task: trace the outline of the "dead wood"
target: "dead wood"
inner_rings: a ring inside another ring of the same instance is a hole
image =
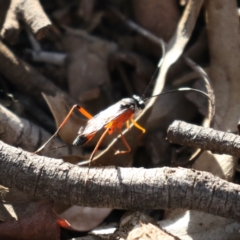
[[[42,94],[43,93],[54,96],[58,93],[63,95],[67,102],[71,105],[76,103],[69,95],[64,92],[49,80],[38,72],[32,67],[28,64],[14,55],[12,51],[5,45],[0,41],[0,72],[10,81],[21,91],[34,98],[39,102],[45,105],[45,103],[43,99]]]
[[[149,31],[146,29],[145,29],[136,23],[128,19],[128,18],[115,8],[113,7],[108,7],[109,11],[115,15],[122,21],[130,28],[138,33],[149,40],[158,45],[161,46],[162,50],[164,50],[164,44],[165,44],[163,39],[153,34]],[[164,55],[164,53],[161,54]]]
[[[45,13],[41,5],[38,0],[12,0],[9,10],[8,10],[6,18],[1,31],[1,37],[10,43],[16,43],[20,30],[20,26],[19,21],[22,20],[33,33],[38,40],[44,37],[47,31],[51,26],[51,21]]]
[[[175,121],[169,126],[167,136],[168,140],[174,143],[188,146],[196,148],[200,148],[203,150],[209,150],[215,153],[224,154],[228,154],[234,156],[240,157],[240,136],[234,134],[221,131],[210,128],[206,128],[199,126],[191,124],[186,123],[182,121]]]
[[[11,145],[19,147],[27,151],[33,152],[49,139],[51,135],[43,129],[25,119],[20,118],[1,105],[0,106],[0,139],[5,142]],[[50,147],[45,149],[40,153],[46,156],[53,157],[63,157],[71,155],[78,155],[79,157],[83,155],[81,148],[74,147],[70,146],[63,148],[59,148],[54,151],[48,151],[51,149],[66,145],[64,142],[57,138],[54,138],[48,146]]]
[[[240,201],[240,186],[226,181],[212,175],[212,174],[191,169],[177,168],[167,168],[169,167],[151,169],[137,168],[92,168],[94,169],[82,168],[68,163],[64,163],[61,159],[55,159],[34,155],[10,146],[0,141],[0,184],[9,187],[14,187],[29,194],[50,200],[67,204],[96,207],[104,207],[122,209],[170,209],[181,208],[198,210],[221,216],[240,220],[240,210],[238,202]]]

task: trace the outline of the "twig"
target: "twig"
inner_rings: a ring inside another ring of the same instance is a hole
[[[128,19],[128,18],[115,8],[111,6],[108,6],[108,9],[126,24],[127,26],[143,36],[155,43],[161,46],[163,51],[162,55],[165,55],[165,51],[164,53],[165,48],[165,44],[164,40],[153,34],[136,23]]]
[[[8,144],[20,147],[27,151],[33,152],[34,151],[50,138],[50,134],[43,129],[39,127],[25,119],[20,118],[11,112],[7,109],[0,105],[0,139]],[[65,148],[58,148],[57,151],[50,151],[46,147],[41,153],[44,155],[51,157],[62,157],[72,155],[79,156],[80,159],[83,154],[81,148],[71,147],[73,146],[69,146]],[[60,146],[67,145],[59,139],[55,137],[50,144],[50,148],[55,148]]]
[[[67,55],[66,53],[48,52],[42,50],[40,43],[36,40],[32,34],[28,31],[28,36],[33,49],[28,49],[27,48],[26,53],[30,55],[32,61],[48,63],[51,63],[57,65],[62,66],[66,63],[65,62]]]
[[[213,153],[227,154],[240,157],[240,136],[234,134],[221,131],[215,130],[211,128],[206,128],[186,123],[182,121],[174,121],[168,129],[167,137],[170,142],[197,148],[201,148],[203,150],[209,150],[215,152]]]
[[[45,36],[47,30],[51,27],[51,22],[43,10],[41,5],[38,0],[12,0],[10,7],[8,11],[6,19],[1,32],[1,36],[7,41],[12,43],[16,42],[20,31],[20,26],[19,21],[22,20],[29,28],[33,33],[38,40],[39,40]]]
[[[55,201],[64,203],[84,206],[113,208],[122,209],[169,209],[182,208],[198,210],[221,216],[240,220],[240,188],[239,186],[216,177],[209,173],[189,169],[179,168],[157,168],[153,169],[135,168],[92,168],[94,169],[83,168],[64,162],[59,159],[54,159],[33,155],[0,142],[0,184],[9,187],[15,187],[29,194]],[[88,171],[89,170],[88,181],[84,182]]]
[[[42,95],[42,93],[55,96],[58,93],[62,94],[66,100],[69,105],[72,105],[76,103],[72,98],[60,89],[49,80],[38,72],[32,67],[28,64],[17,57],[12,53],[10,49],[1,42],[0,43],[0,72],[19,89],[23,92],[30,96],[34,97],[37,101],[45,105]]]
[[[63,66],[65,63],[67,56],[67,54],[63,53],[51,52],[41,51],[39,52],[28,49],[27,51],[26,49],[26,53],[30,55],[32,61],[39,62],[50,63],[59,66]]]

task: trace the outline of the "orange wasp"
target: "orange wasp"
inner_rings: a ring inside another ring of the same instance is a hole
[[[124,136],[121,129],[122,129],[124,123],[129,123],[129,119],[133,124],[133,125],[144,133],[147,131],[142,127],[135,121],[133,117],[137,110],[143,110],[145,107],[145,103],[149,98],[142,99],[142,98],[134,94],[132,98],[125,98],[119,101],[113,105],[102,111],[98,115],[93,116],[89,113],[83,108],[78,105],[74,105],[68,114],[52,137],[41,147],[34,153],[38,153],[55,137],[66,123],[69,118],[75,109],[76,109],[88,119],[87,124],[79,129],[78,134],[72,145],[77,146],[82,146],[92,139],[97,132],[104,128],[106,129],[98,141],[90,157],[89,161],[91,162],[95,154],[104,138],[108,134],[112,134],[117,128],[119,132],[122,140],[127,149],[128,150],[122,151],[118,151],[114,154],[123,154],[132,151]],[[200,90],[191,88],[180,88],[178,89],[172,90],[160,93],[160,94],[152,96],[150,98],[174,92],[183,91],[193,91],[198,92],[207,96],[211,100],[208,94]]]
[[[86,125],[81,127],[78,132],[77,138],[73,141],[72,145],[77,146],[82,146],[92,139],[97,132],[104,128],[106,129],[97,143],[89,159],[91,162],[93,158],[100,145],[107,133],[112,134],[117,128],[119,132],[122,140],[127,149],[128,150],[122,151],[118,151],[114,154],[123,154],[131,151],[131,149],[125,138],[122,134],[121,130],[124,123],[128,122],[130,120],[133,124],[133,125],[139,129],[140,129],[144,134],[146,130],[134,121],[134,116],[135,112],[139,109],[141,110],[145,108],[145,103],[143,99],[136,95],[131,98],[125,98],[97,114],[98,115],[93,116],[89,113],[83,108],[78,105],[74,105],[55,133],[53,135],[47,142],[34,153],[38,153],[55,137],[66,123],[69,118],[75,109],[76,109],[87,118],[89,119]]]

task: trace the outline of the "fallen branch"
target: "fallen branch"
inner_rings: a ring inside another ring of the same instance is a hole
[[[198,210],[221,216],[240,220],[240,188],[239,186],[216,177],[209,173],[189,169],[179,168],[158,168],[154,169],[134,168],[97,168],[89,169],[66,163],[59,159],[52,159],[31,154],[7,145],[0,141],[0,184],[9,187],[15,187],[32,195],[67,204],[96,207],[104,207],[122,209],[169,209],[182,208]]]
[[[170,142],[178,144],[192,147],[196,148],[200,148],[203,150],[209,150],[215,153],[223,154],[227,154],[235,156],[240,157],[240,136],[234,134],[221,131],[215,130],[211,128],[206,128],[186,123],[182,121],[174,121],[168,129],[167,137]]]
[[[45,13],[41,5],[38,0],[12,0],[9,8],[7,14],[3,27],[1,31],[1,37],[5,40],[11,43],[16,43],[20,30],[20,23],[19,25],[20,20],[24,22],[33,33],[38,40],[44,37],[47,31],[51,26],[51,22]]]
[[[61,94],[70,106],[76,103],[69,95],[64,92],[53,83],[45,77],[38,72],[32,67],[28,64],[14,55],[14,54],[7,46],[0,42],[0,70],[1,74],[19,89],[23,92],[37,100],[39,102],[45,105],[46,104],[42,96],[42,92],[43,93],[54,96],[59,93]]]
[[[17,116],[4,107],[0,105],[0,139],[8,144],[20,147],[28,151],[33,152],[49,139],[51,135],[43,129],[39,127],[33,123],[25,119],[23,119]],[[53,152],[48,150],[59,147],[66,144],[58,138],[54,138],[49,145],[49,148],[44,149],[41,153],[46,156],[53,157],[65,157],[71,155],[79,156],[83,156],[83,149],[81,148],[70,146],[63,148],[59,148]]]

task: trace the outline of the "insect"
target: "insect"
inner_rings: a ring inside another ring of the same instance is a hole
[[[71,145],[78,146],[82,146],[88,142],[93,138],[96,133],[104,128],[105,130],[104,132],[98,141],[90,157],[89,162],[90,163],[104,138],[107,134],[111,134],[115,131],[118,130],[120,134],[122,141],[126,147],[126,151],[118,151],[114,154],[122,154],[130,152],[131,148],[127,142],[122,132],[122,128],[124,123],[129,123],[130,120],[133,124],[133,125],[144,133],[147,131],[134,120],[134,115],[137,110],[143,110],[145,107],[145,103],[149,98],[144,99],[134,94],[132,98],[125,98],[121,100],[94,116],[89,113],[83,108],[78,105],[74,105],[57,130],[45,144],[43,145],[36,151],[33,153],[38,153],[55,137],[64,126],[71,115],[74,111],[76,109],[84,116],[89,119],[85,126],[80,127],[79,131],[77,136]],[[207,96],[211,101],[211,98],[204,92],[200,90],[191,88],[180,88],[178,89],[172,90],[158,94],[159,95],[151,96],[150,98],[155,97],[166,94],[179,91],[193,91],[201,93]]]
[[[133,124],[133,125],[144,133],[146,130],[137,123],[133,118],[135,113],[138,109],[142,110],[145,106],[144,102],[138,95],[133,95],[133,98],[125,98],[119,101],[113,105],[102,111],[98,115],[93,116],[89,113],[83,108],[78,105],[74,105],[55,133],[53,135],[47,142],[36,151],[33,153],[37,153],[41,151],[59,132],[62,129],[73,112],[76,109],[87,118],[89,119],[86,125],[81,127],[78,132],[77,138],[73,141],[72,145],[77,146],[82,146],[92,139],[97,132],[104,128],[106,128],[104,132],[97,143],[91,155],[89,160],[91,161],[99,147],[104,138],[107,134],[111,134],[117,129],[121,136],[123,142],[127,149],[128,150],[122,151],[118,151],[114,154],[121,154],[126,153],[131,151],[131,149],[123,135],[121,130],[123,126],[123,124],[130,120]]]

